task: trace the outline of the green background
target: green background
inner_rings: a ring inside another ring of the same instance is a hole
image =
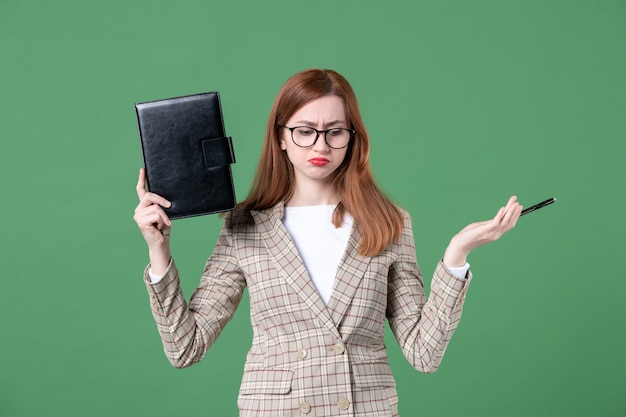
[[[214,90],[220,90],[227,133],[234,138],[237,162],[233,167],[238,197],[245,197],[253,176],[271,103],[282,83],[295,72],[310,67],[334,68],[346,76],[356,90],[373,143],[371,161],[381,187],[413,216],[418,258],[427,282],[450,237],[469,222],[490,218],[512,193],[526,206],[555,195],[558,203],[521,219],[516,228],[497,243],[478,249],[470,258],[475,279],[470,288],[463,319],[437,374],[417,374],[402,356],[390,333],[387,342],[404,416],[626,416],[626,365],[624,245],[626,93],[626,2],[617,0],[449,1],[97,1],[1,1],[0,6],[0,181],[1,187],[0,416],[122,416],[237,415],[236,400],[243,364],[251,338],[247,298],[219,340],[200,364],[184,370],[173,369],[164,357],[141,276],[147,260],[147,249],[131,217],[137,201],[134,188],[142,161],[133,103]],[[173,251],[182,272],[184,292],[189,296],[213,247],[222,220],[217,216],[175,221]]]

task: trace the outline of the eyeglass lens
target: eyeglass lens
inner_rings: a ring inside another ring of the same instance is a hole
[[[292,133],[292,138],[295,144],[302,147],[308,147],[313,145],[320,135],[324,135],[327,145],[332,148],[343,148],[349,143],[351,135],[351,131],[343,128],[335,128],[324,131],[320,131],[310,127],[296,127],[290,129]]]

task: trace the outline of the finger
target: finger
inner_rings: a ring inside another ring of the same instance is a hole
[[[520,205],[516,202],[517,197],[515,196],[511,196],[504,207],[501,208],[501,211],[499,211],[500,216],[498,217],[499,222],[504,223],[508,222],[516,206],[516,205]]]
[[[508,211],[503,218],[501,222],[498,226],[499,232],[500,235],[505,233],[511,229],[515,226],[521,214],[522,207],[516,202]]]
[[[149,203],[150,204],[156,204],[162,207],[167,208],[171,207],[171,202],[158,194],[147,192],[144,197],[144,201]]]
[[[145,181],[146,176],[145,175],[145,169],[141,168],[139,172],[139,176],[138,181],[136,187],[137,194],[140,200],[141,200],[146,193],[147,191]]]
[[[153,205],[157,205],[161,207],[168,208],[172,205],[170,201],[159,195],[154,193],[146,192],[141,199],[139,204],[137,207],[138,209],[145,208],[149,207]]]
[[[159,213],[158,229],[162,231],[163,230],[168,227],[171,227],[171,221],[167,215],[161,210]]]
[[[159,229],[164,226],[162,225],[171,226],[171,221],[168,216],[164,211],[161,206],[155,204],[151,204],[145,207],[138,207],[135,212],[136,222],[146,225],[154,225]]]
[[[501,223],[506,213],[506,207],[501,207],[496,214],[492,220],[494,222],[498,224]]]
[[[521,215],[523,208],[520,204],[517,204],[512,212],[510,217],[509,222],[511,228],[515,226]]]
[[[163,219],[161,215],[157,212],[148,213],[140,214],[135,215],[135,220],[139,228],[143,230],[154,230],[154,229],[158,230],[163,227],[162,223]]]
[[[504,208],[505,208],[505,212],[509,212],[514,206],[516,203],[517,197],[515,196],[511,196],[508,200]]]
[[[169,217],[165,212],[160,206],[155,206],[160,218],[160,224],[161,224],[167,227],[171,227],[171,221]],[[163,227],[162,225],[160,229]]]
[[[509,228],[509,224],[515,212],[515,206],[508,208],[501,219],[499,226],[502,229],[506,230]]]
[[[137,222],[140,226],[148,226],[153,225],[157,223],[165,223],[165,220],[167,217],[160,207],[157,205],[152,205],[142,209],[137,209],[135,212],[135,218]]]
[[[148,197],[148,201],[153,204],[159,204],[160,206],[168,208],[171,207],[171,202],[155,193],[150,193],[147,189],[146,184],[146,180],[145,169],[141,168],[140,170],[138,182],[136,186],[137,193],[139,198],[143,202],[147,195]],[[146,206],[145,202],[143,206]]]

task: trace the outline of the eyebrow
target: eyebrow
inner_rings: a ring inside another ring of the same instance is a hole
[[[325,124],[323,127],[328,127],[337,125],[342,124],[346,124],[346,122],[342,120],[334,120]],[[300,120],[295,122],[295,123],[313,127],[317,126],[317,124],[313,122],[306,120]]]

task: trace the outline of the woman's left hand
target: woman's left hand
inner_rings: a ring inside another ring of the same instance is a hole
[[[514,227],[521,214],[522,207],[516,200],[516,196],[512,196],[508,201],[505,207],[500,208],[494,218],[490,220],[471,224],[462,229],[458,234],[453,237],[444,255],[443,261],[446,266],[451,267],[457,267],[465,265],[467,257],[472,250],[485,244],[495,241],[508,231]]]

